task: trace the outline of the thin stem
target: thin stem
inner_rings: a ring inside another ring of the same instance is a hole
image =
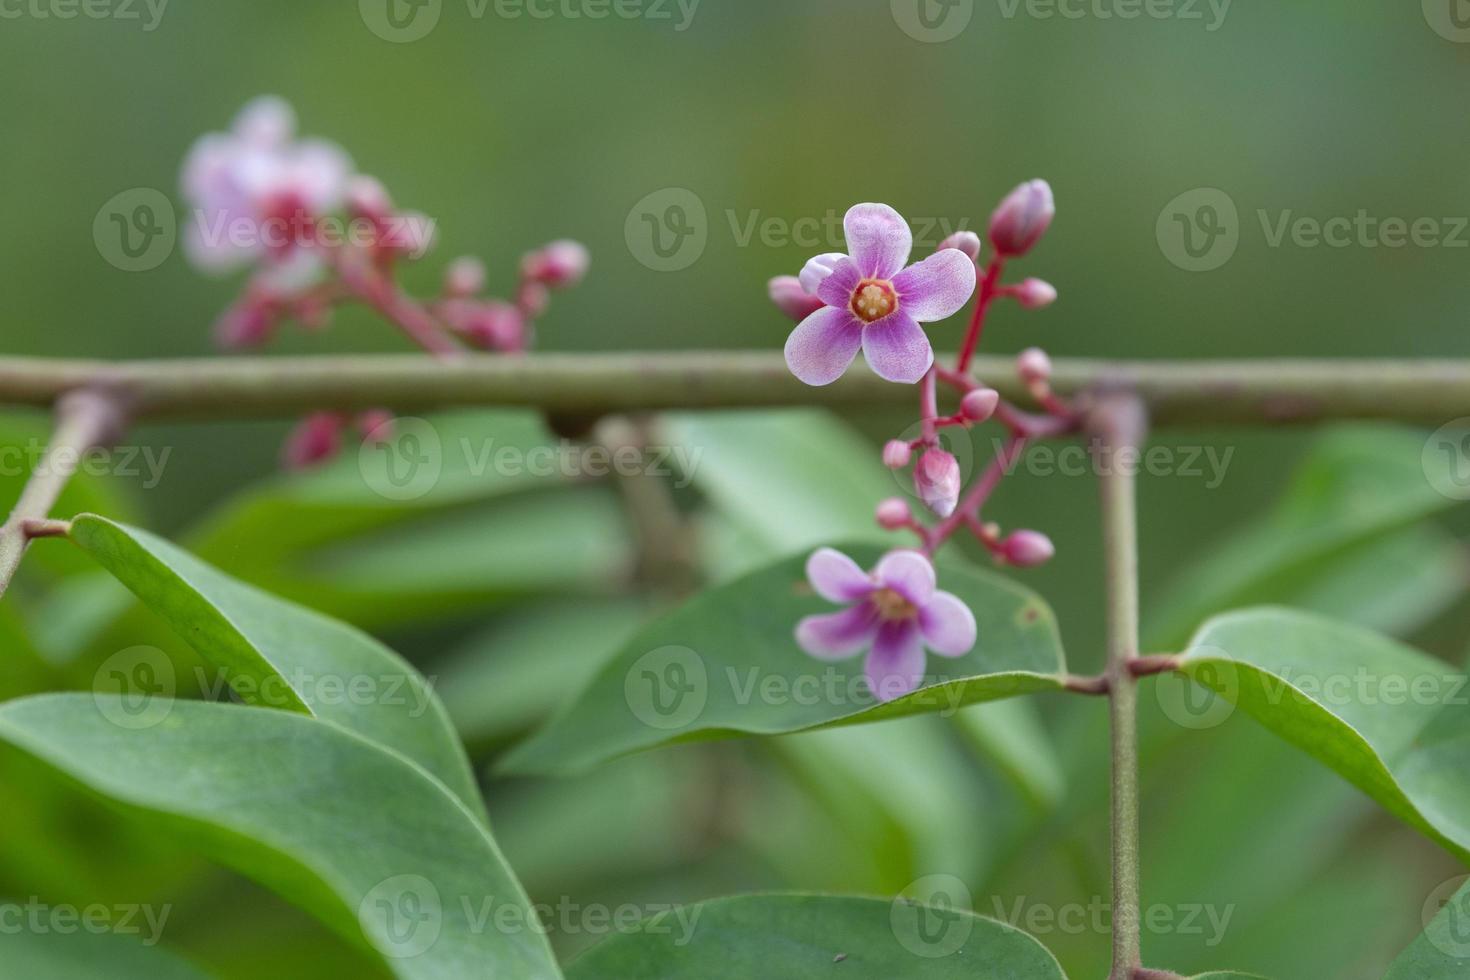
[[[958,372],[963,373],[968,370],[982,334],[985,318],[990,305],[997,294],[997,285],[1004,268],[1004,260],[999,256],[995,256],[990,262],[978,285],[975,306],[956,364]]]
[[[52,441],[23,489],[20,497],[4,525],[0,527],[0,596],[7,590],[32,537],[48,536],[50,512],[86,452],[120,435],[124,424],[124,412],[117,397],[100,391],[80,390],[68,394],[58,402]]]
[[[425,308],[402,292],[393,280],[372,266],[356,261],[350,256],[341,258],[334,263],[343,286],[348,292],[374,308],[385,318],[397,326],[414,342],[428,352],[441,359],[451,359],[461,356],[464,351]]]
[[[1138,573],[1135,480],[1129,467],[1099,467],[1107,586],[1107,677],[1112,737],[1112,823],[1113,955],[1111,980],[1130,980],[1141,966],[1141,923],[1139,882],[1139,814],[1137,720],[1137,680],[1130,666],[1138,654]],[[1097,451],[1114,457],[1119,450],[1140,450],[1148,428],[1142,402],[1129,395],[1112,395],[1098,401],[1089,418],[1089,429],[1097,439]]]

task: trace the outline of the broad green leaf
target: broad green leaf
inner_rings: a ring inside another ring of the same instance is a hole
[[[981,756],[997,766],[1017,789],[1030,807],[1041,812],[1050,811],[1065,793],[1065,776],[1061,762],[1033,704],[1027,701],[1012,700],[996,702],[967,708],[955,715],[954,722],[970,746]]]
[[[485,826],[459,799],[410,759],[342,727],[292,712],[190,701],[168,701],[140,728],[136,706],[123,696],[41,695],[0,705],[0,738],[123,808],[152,813],[157,828],[269,887],[316,915],[350,941],[375,948],[397,976],[414,980],[455,980],[467,976],[560,977],[526,897]]]
[[[359,630],[240,583],[158,537],[96,516],[83,515],[72,522],[71,539],[134,593],[219,671],[219,679],[247,703],[311,714],[336,723],[399,751],[438,777],[474,811],[483,809],[464,751],[442,706],[428,684],[414,669],[385,646]],[[167,662],[148,664],[148,669],[163,676],[172,670]]]
[[[1382,980],[1459,980],[1470,974],[1470,879],[1463,878],[1446,884],[1442,890],[1449,893],[1431,897],[1431,903],[1438,901],[1442,903],[1422,932],[1392,964]],[[1455,890],[1456,883],[1462,886]]]
[[[648,616],[644,603],[631,599],[588,599],[580,601],[553,601],[511,613],[473,637],[432,667],[449,716],[462,738],[472,744],[494,743],[541,724],[581,688]]]
[[[710,590],[638,632],[571,707],[507,757],[503,768],[519,772],[576,770],[622,754],[673,741],[755,734],[780,734],[945,710],[1030,692],[1061,689],[1066,671],[1054,616],[1039,596],[1002,577],[966,566],[940,562],[941,587],[958,595],[976,614],[979,639],[973,651],[961,658],[930,657],[925,683],[910,696],[876,704],[863,679],[862,656],[831,664],[809,657],[796,646],[792,630],[801,616],[835,608],[814,595],[804,578],[804,556],[793,556],[764,570]],[[880,548],[860,546],[843,549],[869,567],[883,554]]]
[[[662,424],[671,441],[686,447],[687,468],[695,486],[729,518],[764,545],[780,554],[859,536],[880,542],[893,536],[877,529],[873,516],[877,501],[900,492],[891,473],[881,466],[877,447],[830,413],[817,410],[794,411],[718,412],[666,416]]]
[[[757,977],[840,977],[844,980],[958,980],[1066,980],[1058,962],[1032,937],[1007,925],[944,905],[931,906],[909,901],[806,895],[747,895],[684,906],[646,921],[637,931],[612,935],[569,964],[568,980],[750,980]]]
[[[878,878],[862,886],[878,892],[892,892],[931,870],[940,867],[967,880],[974,880],[985,862],[993,805],[964,750],[950,738],[945,719],[928,715],[899,719],[883,725],[813,731],[773,740],[771,747],[809,790],[826,804],[829,822],[860,838],[857,846],[885,860]],[[803,881],[802,887],[833,889],[854,887],[832,875],[847,875],[848,868],[834,868],[821,879]]]
[[[1442,511],[1457,502],[1434,489],[1438,474],[1426,472],[1426,466],[1448,467],[1448,458],[1442,462],[1424,454],[1424,435],[1417,431],[1383,426],[1352,426],[1329,430],[1297,468],[1277,507],[1257,523],[1233,530],[1228,539],[1204,551],[1209,557],[1180,577],[1160,601],[1152,605],[1148,619],[1148,645],[1154,649],[1178,648],[1191,629],[1208,617],[1223,610],[1267,602],[1300,604],[1293,593],[1332,569],[1334,562],[1355,560],[1353,547]]]
[[[336,544],[301,557],[294,565],[261,578],[264,586],[336,617],[366,626],[440,617],[508,600],[558,595],[608,595],[626,591],[636,561],[622,503],[606,487],[586,486],[511,497],[492,506],[437,516],[367,537]]]
[[[85,929],[79,921],[66,926],[65,932],[49,929],[8,928],[0,932],[0,961],[7,976],[32,980],[76,980],[88,977],[106,977],[110,980],[207,980],[208,975],[173,953],[149,941],[111,931],[97,932]],[[130,924],[127,928],[143,930],[143,926]]]
[[[533,449],[555,443],[539,413],[519,411],[475,411],[401,420],[399,438],[417,439],[422,452],[430,453],[434,477],[398,488],[381,480],[381,457],[401,448],[394,444],[345,453],[320,468],[283,474],[247,488],[212,512],[185,538],[189,549],[207,560],[229,561],[232,567],[264,567],[291,560],[305,551],[419,518],[426,514],[540,487],[552,488],[566,481],[558,472],[540,478],[522,467],[496,466],[496,451],[508,451],[521,460]]]
[[[1267,608],[1223,615],[1202,626],[1180,666],[1184,674],[1243,709],[1264,726],[1321,760],[1401,819],[1466,860],[1470,860],[1470,688],[1464,673],[1370,631],[1301,612]],[[1173,709],[1185,725],[1204,724],[1219,707],[1195,701],[1187,688],[1179,690]],[[1156,684],[1182,684],[1175,678],[1160,678]]]

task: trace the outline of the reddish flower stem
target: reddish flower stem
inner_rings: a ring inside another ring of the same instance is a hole
[[[1004,267],[1004,259],[997,254],[990,262],[978,285],[976,302],[968,329],[956,363],[956,371],[961,374],[967,372],[982,333],[986,315],[991,302],[996,298],[998,283]]]
[[[402,330],[412,340],[426,351],[442,359],[455,359],[465,352],[445,332],[437,320],[423,307],[398,289],[395,283],[376,269],[356,264],[349,258],[344,260],[339,258],[334,264],[343,285],[350,293],[367,303]]]

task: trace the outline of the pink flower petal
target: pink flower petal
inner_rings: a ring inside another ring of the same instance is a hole
[[[912,234],[906,222],[894,209],[884,204],[868,203],[856,205],[844,216],[844,228],[849,254],[863,276],[889,280],[906,265],[912,248]]]
[[[915,550],[898,550],[889,553],[880,560],[873,573],[873,578],[879,586],[890,589],[900,594],[912,604],[921,608],[927,604],[935,594],[936,574],[930,561]]]
[[[818,286],[833,270],[838,262],[848,257],[842,253],[832,252],[819,255],[812,258],[805,264],[798,277],[802,287],[808,295],[817,295]]]
[[[944,249],[904,270],[894,277],[893,284],[899,298],[900,308],[921,323],[939,320],[949,317],[964,307],[974,293],[977,273],[974,261],[957,249]]]
[[[900,308],[886,317],[868,324],[862,329],[861,342],[868,364],[880,377],[892,382],[910,384],[920,381],[932,365],[934,358],[929,339],[922,328],[904,309]],[[855,316],[849,313],[854,322],[859,322]]]
[[[806,574],[809,582],[819,595],[831,602],[850,603],[864,598],[874,590],[874,581],[850,557],[832,548],[821,548],[811,555],[806,564]]]
[[[850,309],[853,293],[863,277],[854,262],[850,258],[842,257],[832,268],[830,272],[817,284],[816,295],[830,306],[843,309]]]
[[[969,652],[975,644],[977,633],[976,621],[972,612],[966,604],[953,594],[941,591],[933,594],[928,603],[921,607],[919,622],[924,643],[932,651],[945,657],[959,657]]]
[[[886,622],[879,627],[870,653],[865,663],[865,673],[870,691],[880,701],[890,701],[912,692],[918,687],[924,676],[925,656],[919,628],[913,620],[897,622]]]
[[[828,384],[839,378],[851,363],[864,340],[861,321],[847,309],[828,306],[813,312],[793,330],[785,346],[785,357],[789,368],[796,377],[808,385],[819,386]]]
[[[809,655],[822,660],[840,660],[854,655],[870,646],[878,630],[877,616],[872,606],[865,602],[840,612],[805,617],[798,624],[795,631],[796,642]]]

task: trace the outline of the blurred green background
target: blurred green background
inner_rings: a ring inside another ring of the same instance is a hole
[[[1047,177],[1059,203],[1052,232],[1016,270],[1054,281],[1062,299],[1040,314],[1000,307],[985,340],[991,354],[1042,344],[1058,357],[1463,356],[1469,235],[1452,219],[1470,214],[1462,95],[1470,47],[1440,35],[1417,4],[1253,4],[1166,18],[1040,17],[1000,0],[977,0],[965,29],[941,44],[911,37],[899,0],[701,0],[689,22],[672,2],[668,19],[511,16],[444,0],[437,26],[411,43],[385,41],[354,2],[169,3],[158,21],[58,16],[28,0],[0,18],[4,350],[10,354],[127,358],[210,353],[210,324],[240,284],[201,277],[176,253],[150,272],[123,272],[107,262],[91,233],[99,207],[127,188],[157,187],[176,201],[178,165],[195,137],[224,127],[251,96],[275,92],[295,104],[303,132],[337,141],[402,204],[438,219],[439,246],[406,280],[427,293],[451,256],[484,256],[493,288],[510,289],[520,253],[553,237],[580,238],[594,254],[589,280],[557,298],[537,337],[542,350],[779,349],[791,327],[766,301],[764,281],[841,242],[810,245],[745,236],[752,222],[823,222],[860,200],[888,201],[907,216],[981,229],[998,198],[1023,178]],[[787,750],[730,746],[660,753],[581,784],[491,786],[498,831],[534,894],[613,902],[679,900],[756,886],[895,891],[918,874],[944,870],[973,881],[978,909],[1088,901],[1107,890],[1101,705],[1043,702],[1041,735],[1071,788],[1032,799],[1004,774],[1006,754],[922,722],[847,731]],[[1223,945],[1177,935],[1148,937],[1149,960],[1184,970],[1237,965],[1284,977],[1373,977],[1419,927],[1423,898],[1455,870],[1450,860],[1240,718],[1208,734],[1159,738],[1145,789],[1145,900],[1236,908]],[[379,543],[328,541],[358,567],[381,546],[394,574],[358,593],[338,583],[305,599],[377,630],[431,673],[459,665],[458,698],[472,746],[498,658],[536,645],[515,631],[527,603],[582,600],[628,542],[574,537],[550,570],[495,559],[519,513],[474,525],[482,549],[439,578],[463,586],[448,607],[401,596],[430,559]],[[108,481],[135,522],[182,538],[228,571],[290,592],[286,552],[314,548],[322,512],[287,508],[303,532],[276,553],[247,547],[258,525],[229,526],[219,501],[319,493],[270,479],[288,422],[146,427],[137,439],[173,452],[157,488]],[[1224,483],[1182,474],[1143,481],[1144,592],[1159,643],[1179,643],[1175,620],[1255,593],[1234,583],[1190,607],[1161,599],[1281,495],[1318,433],[1169,432],[1165,442],[1233,452]],[[143,882],[122,866],[100,883],[7,856],[0,885],[18,895],[166,894],[181,907],[177,945],[225,976],[247,976],[313,949],[328,969],[370,969],[266,892],[197,867]],[[1459,515],[1436,524],[1433,587],[1353,550],[1403,529],[1350,520],[1333,556],[1360,570],[1358,589],[1319,603],[1330,612],[1372,618],[1450,660],[1462,660],[1469,623]],[[995,501],[997,520],[1048,530],[1062,555],[1051,567],[1021,575],[1057,607],[1074,667],[1100,662],[1100,567],[1092,480],[1020,474]],[[67,569],[26,573],[31,637],[73,681],[120,640],[165,643],[144,616],[58,638],[55,609],[106,608]],[[1179,269],[1158,229],[1169,202],[1198,187],[1222,190],[1237,209],[1238,250],[1210,272]],[[703,253],[676,272],[651,269],[626,229],[637,204],[672,187],[691,190],[705,210]],[[1439,221],[1436,246],[1271,244],[1281,219],[1359,215]],[[1374,430],[1335,472],[1352,492],[1384,493],[1375,466],[1414,470],[1422,435]],[[272,351],[406,350],[396,332],[365,314],[346,312],[326,334],[286,331]],[[823,473],[764,474],[773,463],[707,434],[689,438],[770,480],[769,508],[828,502]],[[90,813],[54,845],[64,866],[111,835],[140,833],[115,816]],[[1097,975],[1105,935],[1040,935],[1078,976]],[[617,805],[618,858],[577,818],[549,816]],[[845,420],[872,440],[892,436],[908,418],[876,411]],[[914,786],[896,780],[929,750],[949,752]],[[360,488],[325,493],[325,512],[364,506]],[[866,496],[816,533],[860,526]],[[673,846],[656,818],[693,811]],[[365,520],[371,529],[424,518],[427,508]],[[495,730],[476,749],[486,762],[511,732]],[[941,349],[958,339],[958,320],[932,331]],[[602,501],[565,505],[592,526]],[[591,641],[558,635],[541,641],[564,651]],[[338,550],[310,566],[326,582]],[[829,841],[822,820],[855,825]],[[895,772],[866,772],[879,755]],[[458,521],[465,497],[443,505]]]

